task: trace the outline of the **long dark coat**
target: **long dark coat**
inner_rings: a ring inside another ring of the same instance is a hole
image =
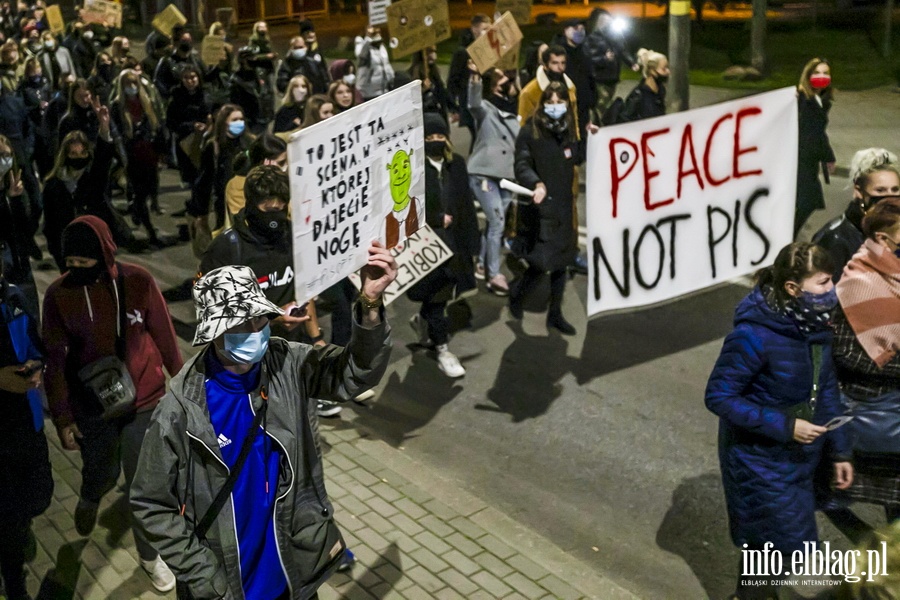
[[[803,548],[803,542],[817,541],[813,476],[820,459],[836,462],[849,459],[850,449],[844,427],[823,435],[811,444],[803,445],[793,441],[794,418],[788,408],[809,400],[813,381],[812,344],[823,346],[818,395],[812,422],[820,426],[843,412],[833,365],[830,330],[808,335],[801,332],[793,320],[769,307],[760,289],[756,288],[736,307],[734,331],[727,336],[707,386],[705,398],[707,408],[719,417],[719,455],[732,539],[738,548],[745,544],[760,549],[765,542],[772,542],[776,551],[789,552]]]
[[[798,138],[799,142],[797,176],[797,182],[795,224],[795,232],[799,230],[813,211],[825,209],[824,194],[818,175],[822,163],[834,162],[835,158],[826,130],[828,123],[828,112],[831,105],[827,101],[821,106],[815,98],[806,98],[801,92],[798,97],[799,125]]]
[[[539,183],[544,183],[547,189],[547,197],[540,205],[524,204],[518,207],[518,230],[517,234],[520,253],[532,265],[544,271],[553,271],[563,269],[572,264],[577,254],[577,235],[573,189],[575,166],[581,161],[580,144],[576,141],[561,140],[552,134],[542,132],[537,137],[530,118],[521,129],[516,141],[515,172],[518,183],[532,190]]]

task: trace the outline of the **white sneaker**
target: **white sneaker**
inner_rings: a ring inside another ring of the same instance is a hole
[[[150,579],[154,588],[160,592],[168,592],[175,588],[176,580],[174,575],[159,555],[155,559],[148,561],[140,559],[141,566]]]
[[[410,318],[409,323],[416,335],[418,344],[424,346],[428,345],[430,339],[429,337],[427,324],[424,319],[423,320],[419,314],[415,314]]]
[[[374,398],[376,394],[374,390],[370,389],[363,392],[354,397],[353,401],[358,404],[362,404],[368,400]]]
[[[464,376],[466,372],[457,357],[448,350],[447,344],[437,346],[437,357],[439,369],[447,376],[453,378],[458,378]]]

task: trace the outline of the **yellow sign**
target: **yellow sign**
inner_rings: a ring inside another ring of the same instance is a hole
[[[122,5],[116,2],[112,2],[104,0],[87,0],[84,5],[81,11],[82,20],[86,23],[97,23],[109,27],[122,28]]]
[[[58,4],[47,5],[45,12],[50,28],[51,32],[55,34],[62,34],[65,30],[65,25],[60,8]]]
[[[486,33],[474,41],[466,50],[480,73],[485,72],[499,63],[505,56],[518,48],[523,36],[511,13],[507,12],[488,29]]]
[[[451,36],[449,13],[447,0],[400,0],[386,8],[390,37],[390,45],[394,59],[400,58],[437,44]]]
[[[164,10],[156,15],[152,22],[152,26],[159,32],[168,37],[172,37],[172,31],[175,26],[187,24],[187,19],[174,5],[169,4]]]
[[[201,58],[204,63],[210,66],[214,66],[227,58],[225,47],[226,43],[224,37],[212,35],[208,35],[202,40],[201,51]]]
[[[496,5],[495,12],[501,14],[508,12],[512,13],[513,17],[517,24],[524,25],[530,24],[531,20],[532,0],[497,0]]]
[[[674,16],[682,16],[689,15],[691,10],[691,4],[690,0],[671,0],[669,6],[669,13]]]

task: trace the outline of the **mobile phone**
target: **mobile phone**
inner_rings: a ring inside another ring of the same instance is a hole
[[[302,306],[295,306],[289,311],[289,316],[294,317],[301,317],[306,315],[306,303]]]
[[[852,416],[840,416],[832,419],[823,426],[829,431],[832,431],[844,425],[850,421],[855,417]]]

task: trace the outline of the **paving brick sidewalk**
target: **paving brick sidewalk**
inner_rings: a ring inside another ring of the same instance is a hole
[[[323,421],[322,430],[327,488],[336,508],[336,518],[358,561],[349,574],[336,574],[320,592],[321,600],[348,599],[459,599],[629,598],[633,596],[506,517],[405,456],[402,451],[360,433],[345,421]],[[54,500],[47,512],[33,522],[39,553],[30,565],[29,590],[35,597],[50,599],[75,598],[112,600],[174,598],[174,594],[157,594],[138,565],[132,535],[126,524],[126,500],[120,488],[110,493],[101,504],[98,525],[89,538],[81,538],[74,530],[73,517],[80,481],[80,454],[62,451],[50,421],[46,422],[55,483]]]

